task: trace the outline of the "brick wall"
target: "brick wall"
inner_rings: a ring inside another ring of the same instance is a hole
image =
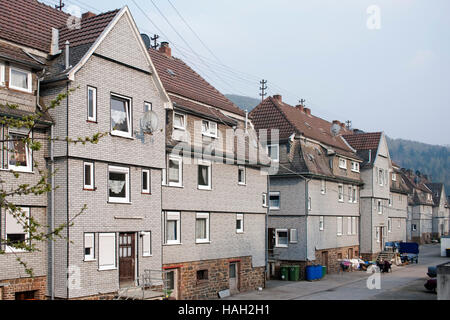
[[[4,287],[0,287],[0,300],[16,300],[16,293],[20,293],[25,292],[34,291],[34,299],[39,300],[46,300],[46,278],[44,275],[43,277],[27,278],[20,278],[0,281],[0,285],[4,285]]]

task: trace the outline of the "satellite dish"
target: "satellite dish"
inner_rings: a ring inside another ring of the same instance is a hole
[[[149,48],[150,50],[151,44],[150,37],[146,34],[141,34],[141,36],[148,51]]]
[[[341,126],[338,124],[333,124],[331,128],[331,133],[333,136],[337,136],[339,133],[341,129]]]
[[[143,131],[144,134],[151,134],[157,130],[158,128],[158,123],[159,121],[157,116],[155,112],[151,111],[146,111],[141,121],[141,127]]]

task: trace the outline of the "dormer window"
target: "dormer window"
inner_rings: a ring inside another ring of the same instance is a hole
[[[217,123],[211,121],[203,120],[202,123],[202,134],[205,136],[214,137],[212,138],[217,138],[217,134],[218,132],[217,127]]]
[[[9,82],[9,88],[30,93],[32,92],[32,73],[29,71],[14,67],[10,67]]]
[[[360,164],[357,162],[352,162],[352,171],[355,172],[359,173],[360,171]]]
[[[339,158],[339,166],[341,169],[345,169],[346,171],[347,167],[347,160],[343,158]]]
[[[268,145],[267,148],[267,152],[268,156],[273,160],[271,161],[278,162],[279,160],[279,146],[278,144],[274,144],[272,145]]]
[[[184,130],[182,131],[186,130],[186,115],[179,113],[174,113],[173,126],[175,129]]]

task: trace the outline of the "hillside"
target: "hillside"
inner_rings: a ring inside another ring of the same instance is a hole
[[[250,97],[237,95],[231,94],[226,94],[225,96],[229,99],[235,104],[243,110],[247,110],[249,112],[253,110],[261,101],[262,100]]]

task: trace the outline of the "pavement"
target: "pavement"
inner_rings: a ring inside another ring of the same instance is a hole
[[[369,277],[374,275],[362,271],[344,272],[337,274],[327,275],[323,280],[311,282],[306,281],[292,282],[271,280],[267,282],[265,290],[259,291],[252,291],[228,297],[227,300],[437,300],[437,294],[429,292],[423,287],[428,278],[426,274],[429,266],[435,266],[449,261],[450,259],[445,257],[440,257],[440,244],[431,244],[420,246],[419,263],[405,266],[393,266],[392,272],[387,274],[382,274],[379,282],[380,286],[376,289],[369,289],[367,285]]]

